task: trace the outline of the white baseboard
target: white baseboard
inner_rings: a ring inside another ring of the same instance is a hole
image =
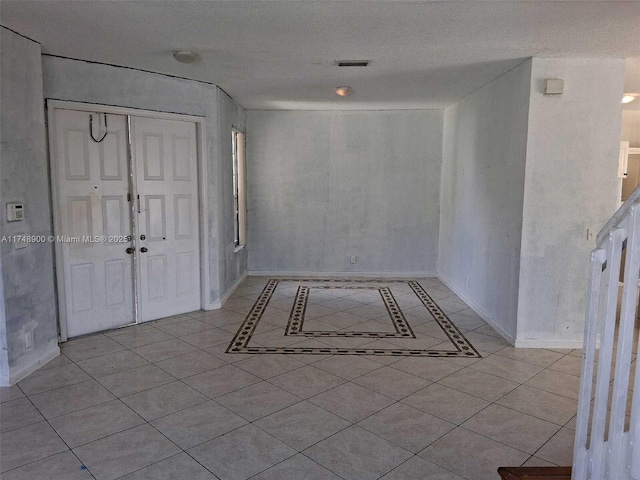
[[[517,348],[539,348],[552,349],[556,348],[561,349],[583,349],[583,339],[565,339],[567,340],[559,339],[516,339],[515,346]]]
[[[36,360],[27,365],[22,366],[16,369],[10,371],[6,374],[0,376],[0,386],[10,386],[15,384],[29,375],[45,364],[49,362],[61,354],[57,343],[53,343],[51,347],[48,348],[39,355]]]
[[[437,277],[436,272],[328,272],[306,271],[249,271],[248,276],[268,276],[302,278],[355,278],[380,278],[409,279]]]
[[[228,299],[242,283],[248,276],[248,272],[245,272],[225,293],[221,296],[220,300],[212,302],[212,309],[220,309]]]
[[[463,293],[447,279],[441,276],[437,277],[475,312],[509,343],[516,346],[516,338],[508,332],[489,314],[481,307],[479,306],[465,294]]]

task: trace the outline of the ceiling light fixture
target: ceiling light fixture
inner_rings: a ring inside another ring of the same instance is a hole
[[[173,56],[178,62],[186,64],[190,64],[195,62],[198,58],[198,54],[190,50],[177,50],[173,52]]]
[[[622,103],[625,104],[631,103],[632,102],[636,99],[636,95],[630,94],[625,94],[622,99]]]
[[[353,89],[349,86],[340,86],[335,89],[336,94],[343,97],[346,96],[350,95],[353,91]]]

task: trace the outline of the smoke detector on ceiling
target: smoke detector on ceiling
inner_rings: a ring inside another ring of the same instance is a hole
[[[190,64],[195,62],[198,58],[198,54],[190,50],[177,50],[173,52],[173,56],[178,62],[186,64]]]

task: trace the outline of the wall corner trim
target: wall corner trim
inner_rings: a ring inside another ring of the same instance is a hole
[[[583,349],[583,339],[528,339],[516,339],[515,344],[515,348],[536,348],[555,349],[553,348],[562,349]]]
[[[477,305],[476,303],[463,293],[447,279],[440,275],[437,277],[461,299],[486,322],[509,343],[514,346],[516,346],[516,338],[499,325],[497,321],[482,308]]]
[[[58,356],[60,355],[60,350],[57,342],[52,344],[49,348],[41,353],[40,357],[30,364],[21,367],[15,371],[9,371],[8,375],[4,375],[0,377],[0,386],[10,386],[15,384]]]
[[[215,310],[220,309],[229,298],[240,286],[248,276],[248,272],[244,272],[242,276],[220,297],[220,299],[211,303],[211,310]]]

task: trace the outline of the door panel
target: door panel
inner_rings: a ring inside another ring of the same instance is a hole
[[[69,241],[61,243],[63,264],[67,334],[68,338],[125,325],[134,322],[132,256],[124,252],[131,243],[95,241],[97,236],[130,235],[131,229],[128,196],[129,190],[127,156],[127,124],[125,115],[108,115],[108,133],[103,142],[97,143],[90,138],[89,129],[90,113],[70,110],[55,109],[55,131],[57,167],[53,180],[57,183],[59,230],[55,234],[60,237],[69,237]],[[98,134],[98,115],[93,113],[94,134]]]
[[[194,123],[138,117],[132,117],[131,121],[133,142],[135,183],[139,197],[137,220],[138,229],[137,250],[139,262],[139,276],[140,288],[139,311],[141,322],[200,309],[200,291],[198,205],[197,168],[196,128]]]

